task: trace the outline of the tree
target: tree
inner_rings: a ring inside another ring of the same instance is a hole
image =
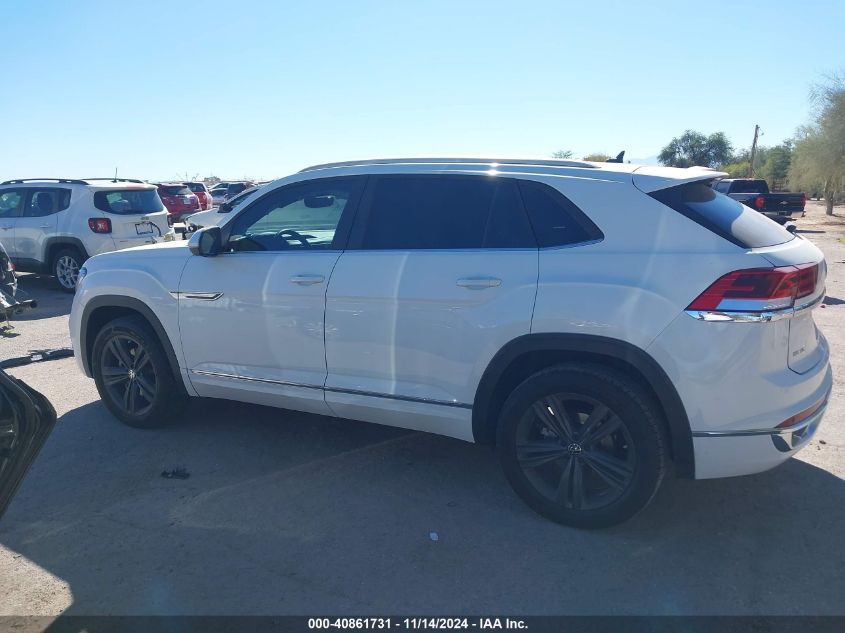
[[[573,156],[573,152],[570,150],[559,150],[554,152],[552,156],[556,159],[569,159]]]
[[[713,168],[731,161],[733,147],[723,132],[717,132],[706,136],[701,133],[691,130],[687,130],[679,137],[675,138],[659,153],[658,160],[664,165],[678,167],[702,166]]]
[[[583,160],[587,161],[596,162],[606,162],[611,156],[604,153],[593,153],[584,157]]]
[[[790,139],[772,148],[763,148],[766,150],[761,154],[757,153],[760,157],[756,166],[756,170],[760,177],[765,178],[769,183],[780,181],[787,178],[793,151],[793,144]]]
[[[819,190],[825,198],[827,215],[832,215],[835,199],[845,188],[845,75],[840,74],[827,77],[826,82],[815,86],[811,92],[811,100],[814,105],[813,121],[809,125],[800,129],[796,138],[791,162],[789,168],[789,179],[791,187],[814,193]]]

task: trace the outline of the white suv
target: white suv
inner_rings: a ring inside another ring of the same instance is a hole
[[[18,270],[54,275],[61,290],[74,292],[79,269],[88,257],[102,253],[163,240],[168,231],[167,213],[154,186],[138,180],[118,179],[21,179],[0,182],[0,239]]]
[[[481,443],[496,443],[509,483],[533,509],[559,522],[587,528],[619,523],[645,506],[655,493],[671,459],[680,477],[707,478],[759,472],[784,461],[808,442],[822,417],[832,385],[826,340],[816,329],[811,310],[823,297],[826,270],[822,254],[813,244],[707,186],[719,173],[700,168],[678,169],[578,162],[430,158],[364,161],[316,166],[269,184],[219,225],[199,230],[191,239],[95,257],[83,269],[69,324],[77,359],[114,415],[131,426],[155,427],[175,418],[187,395],[224,398],[420,430]]]

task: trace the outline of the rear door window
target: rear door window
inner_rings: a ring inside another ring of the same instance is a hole
[[[653,192],[650,196],[734,244],[746,249],[766,247],[784,243],[794,239],[794,235],[775,222],[756,211],[727,196],[715,191],[704,182],[693,182]]]
[[[353,231],[352,243],[359,248],[369,250],[418,250],[441,249],[517,248],[537,248],[522,207],[515,181],[511,179],[473,176],[451,176],[429,175],[372,177],[363,203],[364,215]]]
[[[137,189],[133,190],[111,190],[94,192],[94,204],[96,208],[104,212],[122,215],[127,215],[151,213],[162,211],[164,207],[156,189]]]
[[[71,193],[69,189],[52,188],[46,189],[30,189],[28,195],[23,214],[24,217],[41,217],[50,215],[66,209],[69,205]]]

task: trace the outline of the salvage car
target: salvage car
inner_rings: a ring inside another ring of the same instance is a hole
[[[686,169],[545,159],[404,158],[320,164],[261,188],[218,225],[198,230],[191,239],[98,256],[83,267],[69,322],[79,368],[94,381],[105,407],[126,425],[150,429],[178,420],[181,406],[192,396],[223,398],[413,429],[496,446],[507,481],[531,508],[555,521],[578,527],[604,527],[626,520],[649,504],[666,474],[699,479],[756,473],[783,463],[807,444],[821,422],[832,387],[828,345],[812,318],[825,293],[826,262],[818,247],[709,186],[721,174],[705,168]]]

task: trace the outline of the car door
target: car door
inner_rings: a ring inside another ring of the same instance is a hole
[[[17,218],[23,207],[26,194],[26,189],[2,189],[0,192],[0,242],[2,242],[9,256],[14,259],[16,258],[16,253],[14,237],[14,230]]]
[[[330,276],[347,238],[351,215],[355,210],[364,179],[355,177],[312,180],[275,189],[246,206],[224,229],[226,244],[223,254],[213,257],[192,257],[187,263],[178,288],[179,324],[183,353],[193,386],[200,395],[223,397],[319,413],[330,413],[322,396],[326,373],[324,339],[325,294]]]
[[[49,436],[56,422],[56,412],[48,400],[41,394],[0,369],[0,518],[1,518],[29,468]]]
[[[69,189],[50,187],[38,188],[32,187],[28,188],[22,211],[15,223],[14,238],[16,257],[20,262],[39,263],[46,263],[46,243],[48,238],[56,234],[58,213],[68,207],[71,193]]]
[[[370,176],[347,250],[339,258],[328,287],[326,310],[327,401],[336,415],[428,431],[472,440],[471,410],[476,388],[485,367],[504,343],[529,332],[538,274],[538,250],[513,179],[484,176],[426,175]]]

